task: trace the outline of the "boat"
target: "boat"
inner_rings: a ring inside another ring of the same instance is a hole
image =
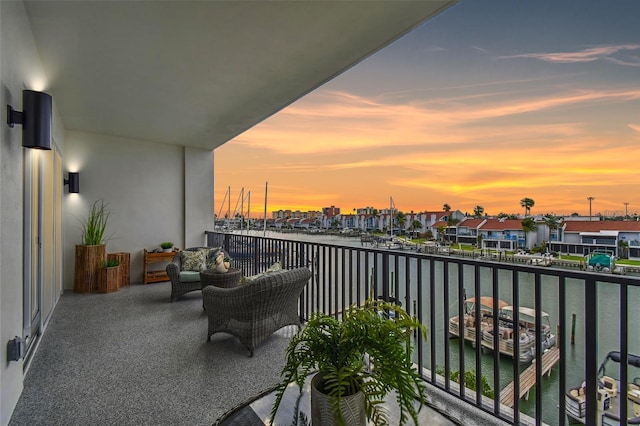
[[[587,270],[595,271],[600,272],[608,272],[612,271],[615,267],[615,258],[614,254],[612,250],[595,250],[586,255]]]
[[[627,425],[640,425],[640,356],[631,354],[627,355],[628,367],[628,377],[634,377],[626,386],[627,390],[626,397],[620,398],[623,388],[618,380],[613,377],[606,375],[606,364],[611,361],[619,364],[622,359],[619,351],[610,351],[601,364],[597,374],[598,381],[597,404],[598,413],[597,426],[617,426],[621,424],[620,413],[620,403],[627,403]],[[570,421],[586,424],[586,400],[585,389],[586,385],[583,381],[582,385],[570,387],[566,394],[566,412]]]
[[[469,298],[464,301],[463,328],[463,339],[472,342],[476,342],[476,335],[475,312],[479,303],[480,317],[480,332],[491,325],[494,314],[494,298],[489,296],[479,297],[478,304],[475,297]],[[459,338],[459,316],[454,316],[449,319],[449,333],[451,338]],[[498,309],[500,310],[509,305],[505,301],[498,299]]]
[[[531,362],[535,359],[536,323],[536,313],[535,309],[524,307],[518,309],[519,317],[517,330],[514,324],[513,306],[506,306],[499,311],[498,322],[498,349],[500,353],[508,356],[514,358],[515,346],[514,339],[518,338],[518,359],[520,363],[526,364]],[[542,352],[556,345],[556,336],[552,332],[551,326],[548,313],[540,310],[542,345]],[[483,349],[494,351],[494,327],[492,321],[490,325],[482,331],[482,345]]]
[[[538,266],[549,266],[553,264],[554,257],[551,253],[533,254],[528,253],[523,250],[520,250],[512,256],[516,259],[520,259],[520,261],[525,261],[526,263]]]

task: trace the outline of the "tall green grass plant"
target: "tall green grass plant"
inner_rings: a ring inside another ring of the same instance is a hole
[[[103,200],[97,200],[92,204],[87,217],[82,223],[82,243],[85,245],[99,245],[104,243],[105,233],[108,220],[110,216],[110,212]]]

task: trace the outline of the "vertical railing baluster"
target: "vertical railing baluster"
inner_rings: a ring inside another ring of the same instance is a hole
[[[559,409],[558,422],[559,426],[565,426],[566,422],[566,398],[565,394],[567,387],[567,382],[566,378],[567,366],[566,359],[567,353],[567,341],[568,331],[566,318],[567,312],[565,312],[566,302],[566,277],[559,277],[558,302],[559,322],[559,331],[556,336],[557,344],[560,352],[559,367],[559,387],[558,391]]]
[[[415,315],[415,313],[411,311],[412,306],[411,305],[411,293],[412,295],[411,289],[410,268],[411,262],[416,259],[411,257],[405,256],[405,299],[404,304],[406,312],[410,315]]]
[[[492,322],[494,331],[493,336],[493,367],[494,371],[493,378],[494,400],[494,413],[499,416],[500,414],[500,372],[499,363],[500,359],[499,342],[499,314],[500,310],[499,301],[500,300],[499,293],[499,286],[498,281],[500,269],[492,269],[492,283],[493,305],[493,310],[495,314]]]
[[[598,362],[597,345],[597,294],[596,281],[594,277],[590,277],[585,280],[585,302],[584,306],[585,320],[585,361],[586,393],[586,420],[587,424],[596,424],[597,412],[597,390],[598,386],[597,381]]]
[[[514,387],[514,403],[513,407],[514,417],[513,421],[516,425],[520,423],[519,392],[520,387],[519,364],[519,354],[520,350],[519,339],[519,332],[517,332],[518,338],[513,338],[514,344],[513,370],[514,380],[513,379]],[[512,303],[513,309],[514,331],[519,329],[519,309],[520,305],[519,298],[519,275],[516,270],[513,270],[512,275],[512,291],[513,299]]]
[[[436,383],[436,341],[436,324],[435,301],[435,280],[434,267],[435,263],[434,259],[430,259],[429,264],[429,310],[430,318],[429,327],[430,339],[429,337],[430,345],[430,361],[431,379],[432,383]]]
[[[624,403],[627,397],[628,377],[628,288],[626,284],[620,284],[620,304],[619,308],[620,314],[620,352],[621,356],[620,369],[620,387],[617,391],[622,393],[619,397],[621,401],[620,408],[620,417],[623,422],[622,424],[626,424],[628,417],[628,408],[627,403]]]
[[[542,323],[541,319],[542,307],[542,300],[541,277],[539,273],[536,273],[534,277],[534,293],[535,317],[534,321],[535,325],[535,357],[536,383],[542,383]],[[535,406],[535,417],[536,425],[540,425],[542,422],[542,386],[535,386],[535,393],[536,397]]]
[[[418,302],[417,307],[417,317],[420,323],[424,325],[423,318],[423,283],[422,279],[423,265],[422,261],[418,261],[417,266],[417,298]],[[422,376],[423,375],[424,367],[423,333],[418,333],[417,337],[418,359],[418,370]]]
[[[475,264],[474,267],[474,291],[476,303],[475,316],[475,327],[476,331],[475,340],[476,345],[475,356],[475,367],[476,389],[476,405],[481,406],[482,404],[482,364],[481,360],[482,348],[482,327],[481,322],[483,314],[481,308],[481,298],[482,296],[480,278],[480,272],[479,265]],[[463,379],[460,381],[464,383]]]
[[[381,284],[382,288],[381,287],[382,292],[381,296],[383,300],[388,301],[389,299],[389,282],[390,278],[389,257],[389,253],[385,251],[382,255],[382,280]]]
[[[457,269],[458,283],[458,296],[459,302],[458,311],[459,343],[458,347],[459,351],[459,392],[460,398],[465,399],[465,388],[464,384],[465,370],[465,356],[464,352],[465,336],[464,324],[465,318],[464,314],[465,302],[464,273],[462,265],[456,262],[455,264]]]
[[[449,263],[447,259],[442,262],[443,266],[443,320],[446,330],[443,337],[444,339],[444,351],[445,349],[444,360],[445,364],[444,368],[445,390],[450,391],[450,368],[451,370],[450,361],[450,344],[449,319],[450,315],[449,308],[450,301],[449,300],[449,273],[448,275]]]

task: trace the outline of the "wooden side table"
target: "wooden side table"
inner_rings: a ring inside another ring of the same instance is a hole
[[[231,268],[225,273],[218,272],[214,269],[208,269],[200,272],[200,279],[202,287],[203,288],[209,285],[225,288],[231,288],[237,285],[242,275],[241,270],[237,268]]]
[[[164,269],[160,270],[150,270],[147,265],[158,263],[168,263],[172,261],[177,252],[176,251],[170,252],[162,252],[158,253],[150,252],[144,249],[143,278],[144,285],[145,284],[166,281],[170,280]]]

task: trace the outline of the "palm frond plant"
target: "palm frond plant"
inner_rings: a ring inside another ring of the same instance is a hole
[[[414,331],[420,331],[426,340],[426,327],[397,305],[369,297],[361,307],[354,305],[346,310],[341,321],[333,317],[320,313],[313,314],[306,326],[291,339],[286,352],[286,362],[281,374],[282,380],[276,390],[276,397],[271,414],[273,422],[288,384],[296,382],[301,392],[307,376],[317,371],[324,381],[322,392],[328,395],[337,424],[346,424],[341,408],[345,397],[359,391],[363,392],[366,417],[376,425],[388,424],[386,413],[381,407],[386,395],[395,389],[397,402],[400,409],[400,424],[405,424],[410,417],[418,425],[417,415],[425,399],[425,384],[412,360],[412,336]],[[417,397],[419,401],[419,408],[413,406]]]
[[[87,245],[99,245],[103,243],[108,220],[110,216],[110,212],[103,200],[97,200],[92,204],[87,217],[82,223],[82,244]]]

